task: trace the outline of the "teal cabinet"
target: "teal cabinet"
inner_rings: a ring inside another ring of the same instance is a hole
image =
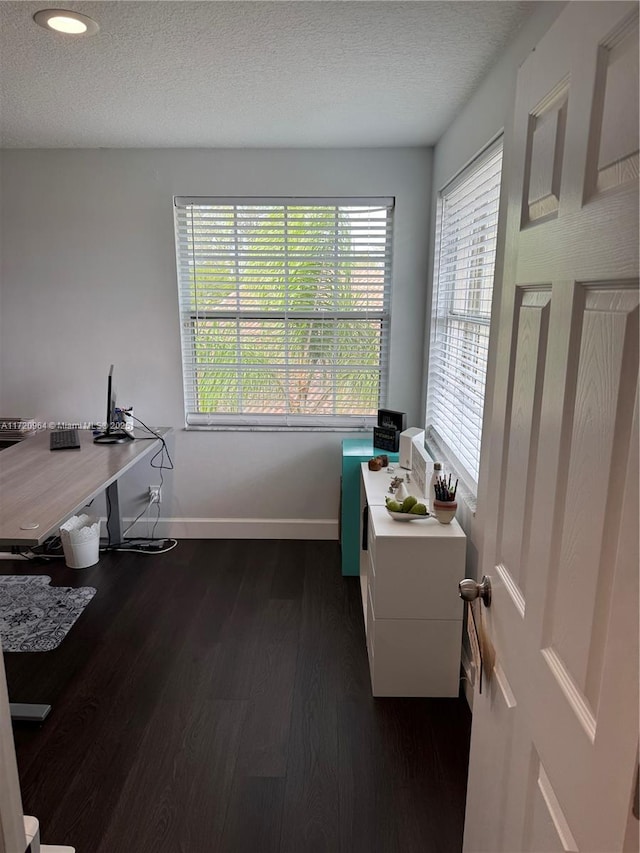
[[[374,450],[371,437],[367,439],[347,439],[342,441],[342,474],[340,527],[341,531],[342,575],[349,576],[358,576],[360,572],[360,481],[361,463],[366,462],[373,456],[384,453],[388,456],[390,461],[397,462],[399,457],[398,453],[387,453],[386,451]]]

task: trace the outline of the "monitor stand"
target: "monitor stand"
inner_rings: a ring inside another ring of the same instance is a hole
[[[95,436],[94,437],[93,442],[99,444],[119,444],[124,443],[130,440],[134,440],[134,436],[125,430],[108,430]]]

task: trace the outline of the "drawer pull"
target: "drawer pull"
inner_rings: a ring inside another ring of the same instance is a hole
[[[368,506],[366,503],[363,509],[362,522],[362,550],[368,550],[368,523],[369,519]]]

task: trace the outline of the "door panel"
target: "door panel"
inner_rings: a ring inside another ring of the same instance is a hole
[[[610,551],[617,541],[622,495],[619,480],[627,465],[638,356],[638,286],[626,290],[612,284],[586,290],[583,315],[573,319],[582,326],[579,354],[569,382],[575,384],[574,403],[565,416],[571,420],[571,435],[563,453],[558,474],[559,493],[554,520],[558,531],[557,542],[550,555],[543,648],[552,648],[591,708],[596,709],[605,639],[602,629],[606,626],[615,560]],[[581,620],[566,620],[566,612],[581,613]]]
[[[548,853],[563,853],[569,851],[577,853],[578,848],[553,787],[536,752],[532,750],[530,765],[527,800],[530,805],[525,821],[521,849],[525,850],[548,851]]]
[[[639,101],[638,76],[639,56],[634,30],[635,22],[632,18],[626,20],[601,46],[599,51],[593,107],[591,136],[592,144],[589,154],[587,168],[585,200],[594,195],[635,180],[638,176],[637,134],[639,122]]]
[[[538,452],[540,398],[546,361],[551,286],[520,288],[516,298],[516,344],[514,356],[514,370],[510,383],[508,413],[509,423],[506,440],[506,471],[500,522],[501,529],[498,541],[499,564],[518,589],[521,600],[518,605],[523,611],[526,597],[526,557],[530,533],[531,499]]]
[[[568,82],[563,80],[559,83],[546,95],[529,116],[527,132],[522,225],[537,224],[540,220],[553,218],[557,214],[561,189],[562,172],[568,103]]]

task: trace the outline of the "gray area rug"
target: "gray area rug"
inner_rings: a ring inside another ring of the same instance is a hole
[[[51,577],[45,576],[0,576],[0,639],[3,651],[16,652],[50,651],[60,644],[83,610],[96,593],[96,589],[91,587],[71,588],[50,586]]]

